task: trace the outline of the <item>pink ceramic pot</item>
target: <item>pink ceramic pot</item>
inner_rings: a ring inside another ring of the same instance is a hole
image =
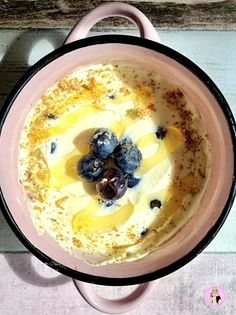
[[[148,282],[166,275],[185,265],[203,250],[215,236],[224,222],[232,205],[235,194],[235,166],[234,162],[235,124],[230,108],[220,91],[208,76],[197,66],[187,58],[175,51],[159,43],[159,39],[155,30],[149,20],[137,9],[129,5],[115,2],[103,4],[91,12],[79,22],[69,35],[64,45],[37,62],[18,82],[7,99],[1,111],[0,162],[1,208],[10,226],[21,241],[32,253],[49,266],[66,275],[83,282],[76,283],[80,291],[90,304],[98,309],[112,313],[120,313],[129,310],[138,302],[143,300],[153,285]],[[212,149],[212,170],[207,188],[198,210],[194,216],[178,234],[152,254],[133,262],[103,266],[91,266],[67,253],[52,239],[47,235],[39,236],[32,223],[22,188],[19,183],[17,166],[19,137],[26,117],[30,109],[46,90],[67,73],[80,66],[108,61],[107,60],[125,61],[149,68],[176,84],[193,100],[205,123]],[[85,38],[90,28],[100,19],[114,15],[126,17],[138,25],[140,32],[141,38],[117,35],[108,35]],[[84,282],[88,282],[106,285],[123,285],[146,283],[140,286],[132,295],[120,301],[107,301],[99,297]]]

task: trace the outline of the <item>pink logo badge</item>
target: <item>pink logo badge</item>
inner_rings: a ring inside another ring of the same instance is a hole
[[[224,304],[226,297],[226,295],[223,289],[223,288],[220,287],[216,285],[213,285],[205,290],[204,297],[205,303],[212,308],[217,308]]]

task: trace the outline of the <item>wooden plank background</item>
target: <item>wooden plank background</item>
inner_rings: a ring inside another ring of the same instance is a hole
[[[214,29],[229,30],[236,29],[236,0],[226,0],[222,1],[216,0],[193,0],[189,1],[185,0],[179,0],[170,1],[158,0],[146,1],[135,0],[131,1],[123,1],[134,5],[149,17],[154,26],[161,28],[206,29]],[[7,28],[66,28],[71,27],[90,10],[100,4],[109,1],[91,0],[84,1],[72,0],[6,0],[0,0],[0,28]],[[96,25],[96,29],[130,28],[135,27],[126,20],[117,18],[106,19]]]

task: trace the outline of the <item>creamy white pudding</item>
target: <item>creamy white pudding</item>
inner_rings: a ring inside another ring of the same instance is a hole
[[[78,69],[52,86],[32,108],[28,115],[21,135],[19,149],[19,179],[25,191],[33,221],[39,233],[47,233],[52,237],[67,251],[91,264],[118,263],[138,259],[150,253],[176,234],[194,214],[198,208],[205,189],[211,166],[211,154],[209,141],[200,115],[186,93],[157,74],[139,67],[122,63],[94,65]],[[79,159],[89,152],[89,144],[91,136],[97,128],[108,128],[115,132],[119,139],[130,138],[141,151],[143,159],[141,165],[134,174],[141,181],[133,188],[129,188],[123,197],[109,207],[102,203],[94,184],[87,182],[78,176],[76,166]]]

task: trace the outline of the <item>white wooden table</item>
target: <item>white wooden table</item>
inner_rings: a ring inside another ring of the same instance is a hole
[[[200,255],[187,265],[174,273],[159,280],[159,284],[144,304],[130,314],[173,314],[177,315],[222,314],[236,314],[236,205],[235,203],[223,227],[213,241]],[[43,264],[26,251],[10,230],[0,212],[0,315],[83,314],[95,315],[100,313],[91,308],[77,293],[70,279],[59,274]],[[236,116],[236,31],[163,31],[159,31],[162,42],[189,57],[203,69],[215,82],[225,96],[235,116]],[[61,45],[68,31],[64,29],[50,30],[15,30],[1,29],[0,34],[0,105],[16,81],[27,68],[53,49]],[[226,303],[217,310],[210,309],[204,302],[204,290],[214,284],[223,287],[227,295]],[[102,288],[97,288],[104,296],[119,297],[131,289],[126,287],[119,288]],[[123,34],[137,35],[137,31],[122,31]],[[96,32],[92,35],[101,33]]]

